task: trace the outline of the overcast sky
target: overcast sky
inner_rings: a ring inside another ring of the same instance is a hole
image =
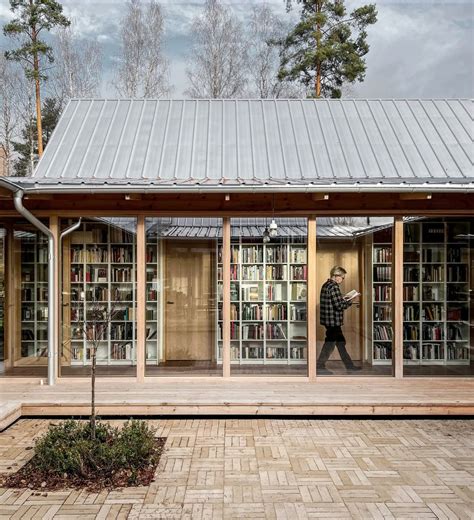
[[[474,45],[474,0],[378,0],[378,23],[368,28],[370,49],[367,59],[367,72],[365,81],[352,89],[352,96],[362,98],[408,97],[413,98],[448,97],[473,97],[474,71],[473,51]],[[117,32],[125,0],[62,0],[66,16],[74,18],[80,33],[84,38],[95,39],[103,45],[105,60],[106,77],[110,78],[118,43]],[[184,1],[178,0],[161,0],[165,17],[165,51],[171,66],[171,82],[174,87],[172,97],[182,97],[186,87],[185,68],[186,53],[192,42],[190,30],[192,20],[202,9],[203,0]],[[249,6],[264,3],[260,0],[224,0],[245,25],[248,18]],[[297,19],[297,12],[286,13],[284,0],[267,0],[268,4],[284,19]],[[9,17],[9,0],[0,0],[0,21],[2,25]],[[115,93],[106,79],[103,94],[111,96]],[[349,8],[362,5],[365,1],[345,1]],[[0,47],[7,48],[10,43],[0,35]]]

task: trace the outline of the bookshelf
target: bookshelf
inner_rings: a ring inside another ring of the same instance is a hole
[[[22,232],[20,236],[21,276],[21,358],[46,358],[48,347],[48,247],[47,238],[41,234],[26,232]]]
[[[97,350],[97,363],[104,365],[134,364],[136,356],[136,322],[135,318],[136,300],[136,259],[135,234],[112,224],[85,223],[71,235],[70,252],[70,311],[71,329],[70,333],[71,351],[71,365],[85,365],[90,363],[90,348],[86,337],[93,334],[95,326],[101,326],[105,323],[105,328]],[[96,316],[103,310],[104,321],[100,322]]]
[[[162,331],[163,316],[162,297],[161,293],[162,291],[161,280],[163,280],[162,265],[162,250],[163,242],[155,235],[147,235],[146,250],[146,333],[145,338],[146,346],[145,350],[146,364],[150,365],[157,364],[161,361],[162,357],[161,351],[162,339],[161,335]]]
[[[307,255],[306,240],[299,241],[294,238],[286,240],[282,239],[265,244],[261,242],[241,239],[231,244],[231,323],[230,356],[231,364],[305,364],[307,357],[307,317],[306,306],[307,284]],[[222,246],[218,244],[217,286],[218,290],[217,337],[217,361],[222,363]]]
[[[408,222],[404,226],[403,309],[403,341],[404,363],[412,365],[447,364],[470,364],[469,316],[470,252],[468,240],[461,237],[469,235],[469,222],[423,220],[418,222]],[[391,266],[391,244],[386,237],[381,240],[375,233],[373,241],[373,358],[373,364],[387,364],[391,363],[391,290]],[[381,296],[386,298],[382,303]]]

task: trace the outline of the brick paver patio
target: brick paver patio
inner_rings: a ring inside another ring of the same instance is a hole
[[[97,493],[70,491],[42,493],[29,490],[0,489],[0,518],[23,519],[101,519],[114,518],[147,519],[310,519],[314,518],[405,519],[474,519],[474,420],[379,420],[177,419],[151,421],[158,430],[158,435],[168,437],[164,453],[158,468],[155,482],[149,486]],[[13,471],[31,456],[34,438],[45,430],[48,421],[23,419],[0,434],[0,472]]]

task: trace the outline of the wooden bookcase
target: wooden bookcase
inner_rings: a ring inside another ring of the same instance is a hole
[[[469,222],[423,220],[416,222],[408,222],[404,224],[403,337],[404,363],[416,365],[443,364],[470,364],[470,317],[469,300],[470,278],[470,249],[467,237],[471,231]],[[392,248],[389,234],[383,235],[375,233],[372,247],[373,285],[372,321],[373,329],[372,352],[374,364],[390,364],[392,356],[391,307],[391,270]]]
[[[97,363],[105,365],[135,364],[136,356],[136,253],[135,234],[112,224],[104,223],[84,223],[79,230],[72,233],[70,239],[70,257],[68,263],[69,281],[69,290],[64,292],[69,293],[70,325],[70,358],[72,366],[90,364],[90,350],[83,324],[86,321],[86,331],[92,331],[94,321],[90,314],[92,309],[102,309],[111,316],[97,352]]]
[[[162,292],[163,282],[163,242],[157,236],[152,237],[147,237],[146,250],[146,327],[145,344],[146,342],[145,354],[146,364],[157,364],[163,360],[163,356],[162,347],[163,343],[162,339],[163,329],[162,325],[163,321],[163,297]]]
[[[48,346],[48,242],[46,237],[39,233],[23,231],[18,236],[20,251],[21,272],[20,279],[21,286],[20,291],[21,311],[20,309],[21,320],[20,335],[21,339],[20,358],[32,360],[40,358],[47,358]]]
[[[237,242],[233,240],[231,247],[231,345],[230,359],[232,364],[305,364],[307,359],[307,251],[306,240],[275,240],[266,244],[255,241],[242,239]],[[218,262],[217,277],[218,299],[217,328],[217,361],[222,363],[222,251],[220,243],[217,252]]]

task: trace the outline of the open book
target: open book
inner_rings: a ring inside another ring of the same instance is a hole
[[[355,290],[352,290],[343,296],[344,299],[349,301],[360,295],[360,293],[359,292]]]

